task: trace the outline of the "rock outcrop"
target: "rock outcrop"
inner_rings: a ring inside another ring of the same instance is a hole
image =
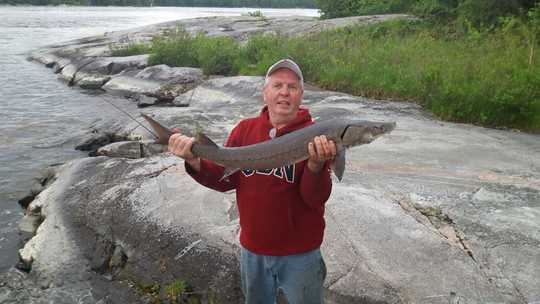
[[[379,15],[342,18],[329,20],[320,20],[310,17],[295,17],[273,18],[243,16],[233,17],[211,17],[180,20],[147,26],[132,30],[107,33],[101,36],[89,37],[50,47],[33,52],[28,58],[52,68],[58,74],[58,78],[65,81],[70,85],[76,85],[88,89],[103,89],[109,92],[136,99],[141,107],[167,103],[178,106],[186,106],[181,102],[173,102],[176,97],[198,85],[202,80],[203,75],[200,69],[184,68],[171,68],[164,65],[148,67],[149,55],[141,55],[121,57],[111,57],[112,50],[134,43],[149,43],[153,37],[181,27],[193,35],[202,34],[209,36],[228,36],[244,43],[252,34],[270,33],[291,36],[303,35],[329,29],[358,24],[366,24],[399,18],[411,18],[405,15]]]

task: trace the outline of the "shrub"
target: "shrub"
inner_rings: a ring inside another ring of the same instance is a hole
[[[159,36],[153,39],[152,44],[152,53],[149,59],[149,65],[164,64],[172,66],[197,67],[199,64],[194,43],[195,39],[186,31],[182,28],[179,27],[174,30],[166,32],[163,36]]]
[[[253,17],[257,17],[262,19],[266,18],[265,17],[262,12],[263,11],[257,10],[256,11],[250,12],[247,13],[248,16]]]
[[[111,45],[110,47],[112,56],[119,56],[119,57],[136,55],[145,54],[151,53],[152,49],[151,46],[141,43],[129,43],[129,44],[121,46],[117,46]]]
[[[241,64],[242,66],[240,71],[242,74],[255,75],[263,75],[268,67],[276,61],[280,59],[288,56],[286,49],[287,38],[282,36],[270,34],[266,34],[262,35],[256,35],[251,37],[241,50]]]
[[[209,75],[213,74],[226,75],[235,75],[238,71],[239,44],[233,39],[229,37],[217,37],[211,38],[203,36],[200,36],[195,39],[194,45],[196,49],[197,57],[200,66],[203,70],[204,74]]]

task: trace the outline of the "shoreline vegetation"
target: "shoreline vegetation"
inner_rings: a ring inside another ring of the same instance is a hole
[[[122,47],[112,47],[114,57],[141,54],[151,54],[149,65],[163,64],[174,66],[201,67],[206,75],[263,75],[267,66],[279,58],[291,57],[302,66],[307,81],[321,88],[377,99],[404,100],[418,103],[441,119],[448,121],[467,123],[488,127],[519,130],[536,133],[540,132],[540,61],[538,53],[540,46],[540,3],[525,12],[502,17],[467,15],[470,11],[464,12],[442,13],[431,7],[431,13],[418,13],[420,18],[388,21],[371,25],[361,25],[323,32],[301,37],[287,37],[276,35],[253,35],[245,45],[227,37],[208,37],[201,35],[191,36],[181,27],[154,39],[150,44],[128,44]],[[376,13],[397,12],[393,10],[383,8],[369,12]],[[264,19],[260,10],[249,14]],[[330,12],[321,10],[322,16],[335,16]],[[318,0],[319,7],[324,8],[323,1]]]

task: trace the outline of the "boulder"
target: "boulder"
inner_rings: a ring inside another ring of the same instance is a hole
[[[193,68],[171,68],[165,65],[159,65],[146,68],[140,71],[131,70],[112,77],[102,88],[108,92],[132,96],[142,96],[137,98],[140,102],[141,107],[147,106],[162,102],[171,102],[179,95],[194,87],[202,81],[202,70]],[[157,100],[149,100],[142,95],[155,98]]]
[[[156,105],[160,102],[159,101],[157,98],[144,95],[137,95],[131,98],[135,101],[137,102],[137,107],[142,108],[150,106]]]
[[[149,55],[135,55],[137,56],[115,57],[105,57],[94,59],[82,66],[76,72],[73,78],[73,83],[78,85],[83,88],[99,88],[110,79],[110,75],[117,74],[127,69],[141,69],[147,66]]]
[[[98,74],[97,75],[91,74],[81,74],[80,72],[75,75],[75,81],[77,85],[84,89],[99,89],[107,82],[112,78],[109,76],[105,76]]]
[[[114,94],[125,95],[131,95],[135,94],[152,95],[156,93],[159,89],[161,87],[161,83],[159,82],[148,80],[144,80],[137,78],[128,76],[120,75],[112,76],[110,80],[101,87],[106,91]]]
[[[148,67],[136,74],[135,77],[140,79],[147,80],[162,82],[168,84],[176,84],[197,83],[201,82],[203,77],[203,73],[201,69],[197,68],[181,67],[170,67],[166,65],[162,64]]]

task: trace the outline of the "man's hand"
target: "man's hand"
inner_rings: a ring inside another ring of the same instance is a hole
[[[200,158],[195,156],[191,151],[192,146],[195,140],[193,137],[189,137],[181,134],[178,129],[174,129],[175,134],[171,135],[169,139],[168,148],[169,152],[177,156],[183,158],[196,172],[200,171]]]
[[[317,136],[308,145],[309,158],[307,163],[308,167],[312,172],[317,173],[323,168],[326,161],[331,160],[336,156],[337,150],[334,142],[328,139],[323,135]]]

